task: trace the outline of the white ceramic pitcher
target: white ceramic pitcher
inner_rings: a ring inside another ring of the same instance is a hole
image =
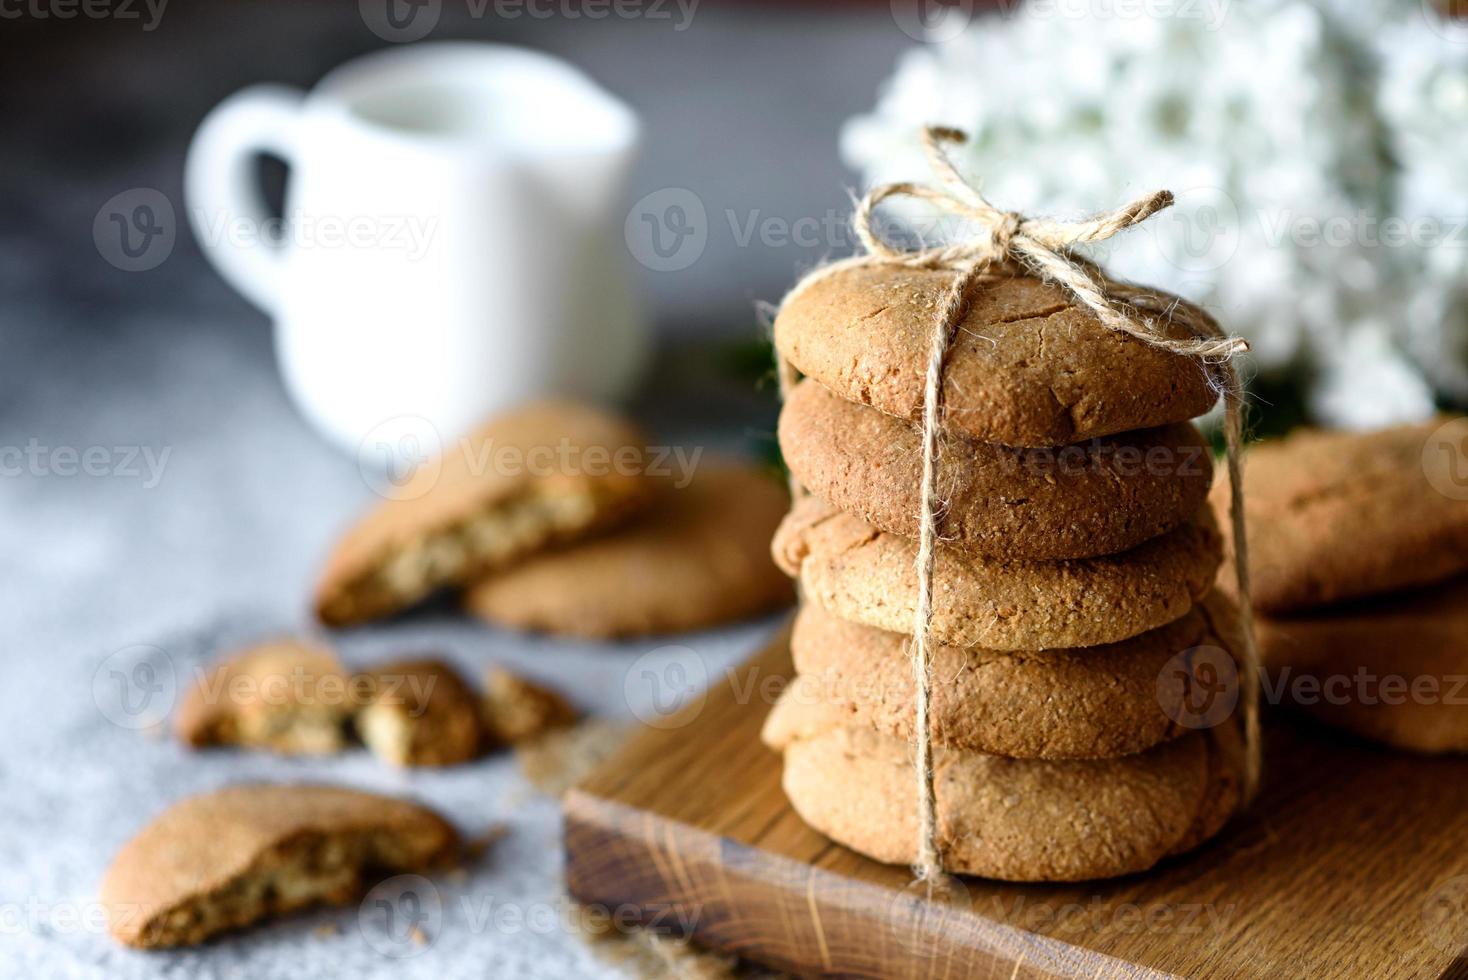
[[[645,363],[649,339],[631,292],[621,235],[623,182],[639,141],[639,126],[632,111],[571,66],[543,54],[506,46],[468,43],[430,43],[390,49],[348,63],[327,75],[310,94],[273,85],[252,86],[221,103],[202,123],[189,150],[185,178],[189,219],[206,252],[229,282],[274,319],[279,360],[287,388],[308,419],[333,440],[354,452],[374,427],[406,417],[425,417],[445,440],[462,433],[494,411],[533,396],[558,393],[605,401],[625,395]],[[253,165],[257,154],[277,155],[290,165],[283,221],[271,221],[262,201]]]

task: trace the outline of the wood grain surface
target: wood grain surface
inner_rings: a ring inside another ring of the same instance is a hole
[[[760,724],[791,668],[784,637],[715,683],[704,701],[691,703],[673,723],[646,731],[565,798],[568,888],[574,896],[771,966],[799,973],[881,977],[1468,977],[1468,758],[1428,759],[1397,754],[1277,716],[1267,725],[1267,781],[1258,802],[1211,843],[1141,876],[1076,885],[1040,886],[962,879],[960,892],[928,899],[906,868],[879,865],[827,840],[800,821],[780,789],[780,758],[757,740]]]

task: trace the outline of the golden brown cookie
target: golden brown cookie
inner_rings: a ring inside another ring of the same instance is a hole
[[[120,850],[100,887],[112,935],[124,944],[147,949],[197,944],[218,933],[319,903],[342,904],[352,901],[373,877],[425,870],[450,855],[458,838],[453,828],[434,812],[403,800],[330,786],[257,784],[235,786],[182,800],[163,812]]]
[[[664,486],[652,508],[636,521],[606,535],[530,558],[514,567],[485,578],[466,591],[465,604],[474,613],[496,625],[592,638],[673,632],[712,626],[784,606],[794,599],[791,585],[771,561],[767,544],[789,504],[786,489],[767,471],[749,464],[704,461],[685,487]]]
[[[1121,642],[1088,648],[1016,652],[939,645],[932,648],[931,729],[934,741],[956,748],[1014,758],[1078,759],[1115,757],[1140,752],[1185,733],[1186,702],[1194,688],[1191,672],[1172,670],[1187,650],[1204,646],[1223,647],[1199,608],[1175,622]],[[790,643],[796,671],[794,698],[823,701],[841,711],[846,722],[909,741],[914,731],[914,689],[910,637],[841,620],[808,603],[797,616]]]
[[[1272,699],[1294,704],[1326,723],[1399,748],[1425,753],[1468,752],[1468,578],[1459,578],[1423,590],[1345,604],[1319,613],[1283,618],[1259,616],[1256,631],[1266,669],[1266,694]]]
[[[1211,516],[1205,507],[1194,522],[1122,554],[1072,561],[1028,562],[978,558],[942,547],[937,549],[931,635],[938,644],[1015,651],[1092,646],[1125,640],[1183,617],[1211,588],[1220,560],[1220,542]],[[916,544],[910,539],[883,532],[810,496],[797,503],[780,527],[771,546],[777,563],[801,582],[806,600],[843,619],[899,633],[912,632],[917,595]]]
[[[381,665],[365,676],[371,691],[369,703],[356,715],[356,727],[366,745],[379,757],[397,766],[450,766],[476,757],[482,742],[479,701],[454,668],[440,660],[422,658]]]
[[[526,680],[498,666],[486,673],[485,694],[483,704],[483,725],[487,736],[496,744],[512,745],[531,740],[551,730],[569,727],[578,719],[579,711],[555,689]]]
[[[352,708],[349,678],[331,651],[289,638],[237,652],[198,677],[184,697],[173,722],[179,739],[192,747],[234,745],[289,754],[330,754],[345,747],[347,724]]]
[[[1468,571],[1468,449],[1434,436],[1445,424],[1441,420],[1369,433],[1302,431],[1278,441],[1260,444],[1247,452],[1245,479],[1253,600],[1256,609],[1275,614],[1298,612],[1357,597],[1369,596],[1440,581]],[[1224,480],[1211,495],[1219,515],[1226,514],[1230,495]],[[1463,493],[1449,495],[1455,452],[1462,471]]]
[[[1012,759],[937,746],[934,753],[939,852],[945,870],[1011,881],[1076,881],[1117,876],[1147,870],[1163,858],[1189,850],[1217,833],[1239,805],[1242,776],[1242,742],[1234,720],[1214,728],[1192,732],[1138,754],[1115,759],[1065,760]],[[767,719],[762,736],[767,745],[784,752],[783,788],[799,815],[818,832],[883,863],[911,863],[916,859],[917,791],[909,744],[899,739],[847,723],[831,707],[799,703],[787,693]]]
[[[1060,288],[1027,278],[999,279],[974,290],[951,345],[944,372],[944,394],[949,430],[985,442],[1014,446],[1060,446],[1100,436],[1187,420],[1209,411],[1217,397],[1200,365],[1188,358],[1163,352],[1104,327]],[[908,421],[920,420],[933,325],[952,273],[887,267],[852,270],[823,279],[786,303],[773,325],[776,347],[797,368],[847,399]]]
[[[422,466],[403,488],[368,514],[341,538],[327,564],[316,589],[316,613],[329,625],[349,625],[392,614],[418,602],[436,589],[461,583],[548,546],[568,541],[623,520],[646,504],[651,488],[643,469],[644,439],[630,424],[599,411],[571,403],[538,403],[496,418],[476,432],[452,443],[438,460]]]
[[[1208,447],[1195,427],[1185,422],[1166,427],[1122,434],[1056,449],[1016,449],[950,437],[942,446],[938,474],[941,509],[938,533],[947,544],[978,554],[1032,560],[1093,557],[1123,551],[1184,524],[1205,501],[1213,473]],[[841,399],[809,379],[794,388],[779,418],[779,442],[788,466],[804,486],[842,510],[856,514],[883,530],[914,538],[920,533],[921,433],[906,422]]]

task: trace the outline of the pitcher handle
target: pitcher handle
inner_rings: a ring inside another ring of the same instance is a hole
[[[220,103],[204,119],[192,140],[187,155],[184,178],[187,209],[196,240],[223,278],[261,310],[273,314],[278,304],[286,259],[282,247],[266,243],[264,233],[271,219],[252,165],[259,154],[278,156],[290,165],[296,152],[298,126],[304,92],[282,85],[258,85],[242,90]],[[241,227],[249,232],[242,237],[237,232]]]

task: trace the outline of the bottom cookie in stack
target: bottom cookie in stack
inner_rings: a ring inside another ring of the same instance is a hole
[[[931,729],[934,751],[939,853],[948,871],[1011,881],[1075,881],[1140,872],[1215,835],[1241,803],[1244,759],[1241,732],[1227,695],[1216,702],[1218,678],[1204,673],[1231,669],[1239,646],[1237,612],[1230,601],[1215,591],[1169,624],[1105,645],[1033,651],[1007,651],[936,644],[932,650]],[[802,819],[829,838],[881,862],[910,864],[917,857],[917,795],[912,746],[915,712],[909,636],[844,620],[808,603],[797,617],[790,642],[797,675],[765,723],[763,741],[784,755],[783,789]]]
[[[1166,857],[1187,851],[1217,833],[1240,804],[1244,749],[1237,724],[1231,720],[1214,728],[1191,732],[1138,754],[1109,759],[1075,760],[1017,759],[934,745],[937,845],[942,865],[947,871],[1010,881],[1080,881],[1144,871]],[[908,742],[851,722],[832,706],[800,700],[790,688],[765,723],[763,741],[784,754],[783,790],[804,821],[835,841],[884,863],[913,863],[917,857],[918,807],[916,780]]]

